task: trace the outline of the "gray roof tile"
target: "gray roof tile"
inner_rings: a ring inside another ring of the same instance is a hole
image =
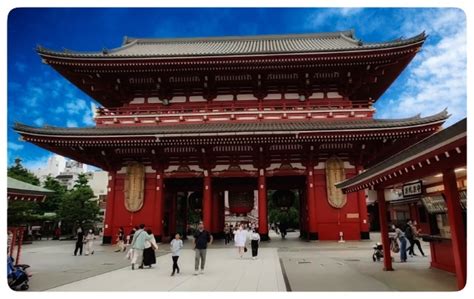
[[[268,35],[225,37],[181,38],[168,39],[150,38],[125,38],[122,46],[118,48],[99,52],[77,52],[68,50],[61,52],[38,47],[38,53],[72,57],[100,57],[104,58],[125,57],[178,57],[201,56],[242,55],[318,52],[334,52],[352,50],[366,50],[406,45],[424,41],[426,37],[424,32],[414,37],[406,39],[398,39],[393,41],[376,43],[365,43],[355,38],[353,30],[328,33],[280,35]]]
[[[294,121],[264,122],[241,123],[233,122],[190,124],[163,125],[153,126],[108,127],[70,128],[64,128],[48,126],[39,128],[17,123],[15,124],[14,129],[20,133],[31,133],[41,135],[50,135],[87,136],[128,135],[133,134],[138,136],[149,135],[186,134],[190,134],[248,132],[250,133],[255,132],[294,132],[307,131],[324,132],[342,130],[350,130],[352,131],[374,129],[388,129],[421,125],[433,123],[443,123],[447,118],[449,113],[445,110],[437,114],[423,118],[418,115],[412,118],[389,120],[385,119],[343,120],[338,119],[330,120]]]

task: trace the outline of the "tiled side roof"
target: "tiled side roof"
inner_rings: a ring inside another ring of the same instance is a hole
[[[341,131],[346,130],[352,131],[361,130],[380,130],[440,123],[444,122],[448,116],[447,110],[445,110],[437,114],[423,118],[418,116],[404,119],[393,120],[379,119],[357,120],[336,120],[289,121],[269,122],[235,123],[216,123],[186,124],[151,126],[117,127],[111,127],[65,128],[47,126],[39,128],[16,123],[14,129],[20,133],[25,133],[42,135],[73,136],[107,136],[134,135],[139,136],[148,135],[195,134],[218,133],[232,133],[247,132],[251,134],[255,132],[300,132],[304,131],[325,132]]]
[[[450,140],[452,138],[461,134],[466,133],[467,125],[467,120],[465,117],[464,119],[451,126],[436,133],[405,149],[385,160],[375,165],[358,175],[337,184],[336,185],[337,188],[345,188],[353,186],[368,179],[381,172],[387,171],[395,165],[412,157],[413,157],[426,150],[441,144],[446,141]]]
[[[323,52],[333,52],[353,50],[366,50],[401,46],[424,41],[426,37],[424,32],[414,37],[406,39],[399,39],[394,41],[375,43],[365,43],[355,38],[353,31],[341,31],[330,33],[279,35],[244,36],[230,37],[181,38],[169,39],[159,39],[125,38],[122,46],[115,49],[96,52],[78,52],[66,50],[62,52],[45,49],[41,47],[37,48],[39,53],[70,57],[100,57],[104,58],[131,57],[179,57],[202,56],[246,55],[267,54],[300,53]]]
[[[7,186],[8,190],[14,190],[18,192],[25,193],[32,193],[37,194],[42,193],[47,194],[54,193],[54,191],[38,186],[27,183],[10,177],[9,176],[7,182]]]

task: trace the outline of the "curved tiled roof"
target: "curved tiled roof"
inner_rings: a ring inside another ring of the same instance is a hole
[[[408,147],[362,172],[362,173],[336,184],[337,189],[338,188],[344,189],[356,186],[370,179],[375,178],[381,173],[387,172],[394,168],[395,166],[408,159],[413,159],[428,149],[435,148],[457,136],[461,138],[466,135],[467,123],[467,119],[465,118],[451,126],[436,133]]]
[[[383,130],[419,126],[431,124],[442,123],[449,117],[448,112],[445,110],[437,114],[426,117],[417,116],[404,119],[391,120],[387,119],[341,120],[343,119],[325,120],[299,121],[262,122],[242,123],[233,122],[219,123],[184,124],[172,125],[144,126],[116,127],[63,128],[48,126],[39,128],[17,123],[15,124],[14,129],[21,134],[27,134],[45,136],[105,136],[111,136],[132,135],[136,136],[173,135],[180,134],[193,135],[219,133],[248,133],[249,135],[255,132],[288,132],[288,133],[305,131],[316,132],[323,132],[369,130]]]
[[[206,56],[247,55],[296,53],[327,52],[335,52],[355,50],[367,50],[403,46],[423,42],[426,37],[424,32],[411,38],[377,43],[366,43],[356,39],[352,30],[328,33],[306,34],[274,35],[240,36],[228,37],[180,38],[167,39],[159,38],[131,38],[125,37],[122,47],[109,50],[105,49],[97,52],[80,52],[67,50],[61,51],[50,50],[39,46],[37,50],[41,54],[46,54],[65,57],[123,58],[130,57],[183,57]]]
[[[47,194],[54,193],[54,191],[38,186],[34,185],[15,179],[11,177],[7,177],[7,187],[8,191],[14,191],[19,193],[32,194],[42,194],[46,195]]]

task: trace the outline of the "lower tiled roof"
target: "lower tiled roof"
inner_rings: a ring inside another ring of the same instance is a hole
[[[403,119],[388,120],[384,119],[366,119],[362,120],[354,119],[313,120],[299,121],[284,120],[276,122],[269,122],[265,121],[244,123],[234,122],[187,124],[144,126],[108,127],[66,128],[49,126],[39,127],[34,127],[18,123],[15,124],[14,129],[20,133],[41,135],[74,136],[107,136],[134,135],[138,136],[149,135],[203,134],[216,133],[245,133],[286,132],[290,133],[297,132],[323,132],[369,130],[379,130],[420,126],[433,123],[441,123],[445,121],[449,115],[446,110],[437,114],[423,118],[419,116]]]
[[[390,171],[395,165],[420,154],[428,149],[434,148],[455,137],[466,133],[467,125],[467,119],[465,118],[455,124],[432,135],[409,147],[399,152],[385,160],[369,168],[360,174],[350,178],[337,184],[336,187],[344,189],[346,188],[353,187],[374,177],[380,173]]]

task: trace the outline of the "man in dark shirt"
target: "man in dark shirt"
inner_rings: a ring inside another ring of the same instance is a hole
[[[81,226],[77,230],[77,239],[75,247],[74,254],[76,257],[78,250],[79,252],[79,254],[82,255],[83,247],[84,237],[84,233]]]
[[[204,274],[204,267],[205,265],[207,248],[208,244],[212,244],[213,238],[211,234],[206,230],[204,228],[203,222],[201,221],[198,226],[198,230],[195,232],[193,241],[195,253],[195,271],[194,275],[198,275],[199,264],[201,260],[201,269],[200,274]]]

